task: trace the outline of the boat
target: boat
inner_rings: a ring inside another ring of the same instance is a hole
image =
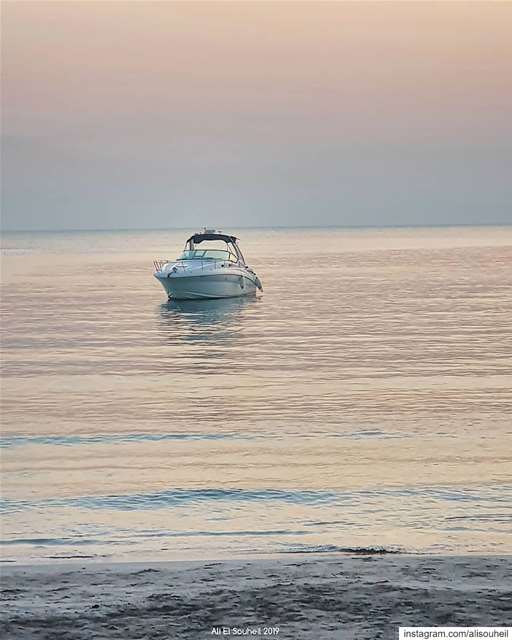
[[[154,276],[162,285],[170,300],[191,300],[227,298],[256,295],[257,290],[263,291],[261,282],[254,271],[246,263],[235,236],[225,234],[220,231],[205,228],[202,232],[196,233],[187,239],[183,253],[175,260],[154,260]]]

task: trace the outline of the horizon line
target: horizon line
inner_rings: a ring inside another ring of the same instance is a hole
[[[223,227],[252,230],[253,229],[359,229],[397,229],[446,228],[473,227],[507,227],[512,226],[512,221],[508,222],[490,222],[468,223],[406,224],[392,224],[348,225],[338,224],[324,225],[249,225],[245,226],[233,225],[220,225]],[[94,228],[63,228],[5,229],[0,228],[0,233],[39,233],[102,232],[125,231],[177,231],[188,230],[196,228],[195,226],[181,226],[177,227],[116,227]]]

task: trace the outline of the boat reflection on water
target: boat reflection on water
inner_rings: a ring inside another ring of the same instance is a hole
[[[172,341],[197,341],[220,342],[231,340],[236,337],[242,328],[241,319],[243,313],[258,304],[258,297],[237,297],[232,298],[201,300],[172,300],[160,305],[161,328],[165,331],[166,337]]]

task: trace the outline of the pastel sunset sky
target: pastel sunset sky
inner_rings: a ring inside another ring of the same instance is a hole
[[[355,225],[512,223],[512,2],[126,2],[122,1],[2,2],[3,114],[3,227],[9,229],[134,228],[283,225]]]

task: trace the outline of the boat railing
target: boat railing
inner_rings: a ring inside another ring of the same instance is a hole
[[[153,261],[153,263],[155,271],[161,271],[164,265],[168,263],[169,261],[170,260],[162,259],[157,259]]]

